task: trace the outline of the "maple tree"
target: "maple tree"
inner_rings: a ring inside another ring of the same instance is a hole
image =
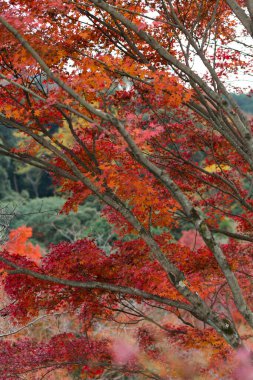
[[[93,193],[104,205],[103,214],[113,226],[119,237],[108,255],[90,239],[52,245],[44,256],[26,241],[32,231],[24,230],[24,240],[15,235],[18,242],[3,245],[0,257],[3,289],[11,303],[2,311],[17,323],[27,323],[42,312],[48,314],[66,311],[78,317],[76,330],[37,341],[34,337],[13,343],[7,336],[0,346],[1,375],[3,379],[43,372],[63,369],[80,378],[102,377],[115,370],[125,374],[157,379],[178,378],[193,378],[199,374],[212,378],[219,372],[223,376],[238,376],[232,364],[233,351],[250,352],[252,347],[253,312],[252,307],[252,218],[253,214],[252,185],[253,154],[252,119],[240,110],[230,92],[240,89],[227,85],[229,79],[252,74],[253,11],[251,1],[221,0],[198,1],[182,0],[135,1],[111,0],[65,1],[61,0],[1,0],[0,33],[0,124],[15,131],[19,143],[14,146],[2,140],[0,153],[49,172],[64,196],[69,196],[61,212],[75,211]],[[112,330],[115,324],[137,324],[132,339],[139,343],[117,341],[117,337],[99,333],[103,319]],[[188,359],[168,354],[170,345],[188,354]],[[201,363],[191,360],[192,348],[206,356]],[[244,365],[251,370],[251,364],[244,354]],[[183,368],[182,360],[188,360],[188,368]],[[187,230],[179,239],[178,231]],[[53,132],[53,123],[60,127]]]

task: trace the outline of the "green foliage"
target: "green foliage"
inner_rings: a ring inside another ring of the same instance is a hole
[[[0,200],[11,200],[12,198],[16,198],[17,194],[14,193],[21,193],[24,191],[28,192],[30,198],[39,197],[47,197],[53,195],[53,185],[50,176],[45,172],[40,169],[33,167],[22,162],[19,162],[11,158],[0,156]],[[3,142],[8,145],[15,145],[17,139],[11,129],[1,125],[0,128],[0,142]]]
[[[252,96],[245,94],[232,94],[232,95],[239,106],[244,112],[251,114],[253,114],[253,100]]]
[[[33,227],[33,242],[45,247],[52,243],[56,244],[62,241],[74,241],[88,236],[97,240],[97,244],[106,250],[110,248],[110,243],[115,239],[115,235],[113,234],[110,226],[106,220],[100,216],[100,211],[101,207],[96,198],[91,197],[86,201],[84,205],[81,205],[76,213],[72,212],[67,215],[59,213],[64,203],[64,200],[56,196],[52,197],[23,200],[16,208],[16,216],[13,220],[10,227],[15,228],[24,225]]]
[[[0,184],[0,199],[3,199],[6,195],[10,193],[11,189],[11,184],[9,176],[9,172],[8,174],[11,164],[10,159],[7,157],[0,157],[0,179],[1,177]]]

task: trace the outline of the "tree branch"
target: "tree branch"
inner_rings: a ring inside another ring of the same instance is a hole
[[[0,261],[9,266],[16,269],[14,271],[10,271],[9,275],[22,274],[36,278],[40,280],[54,283],[62,285],[76,288],[87,289],[99,289],[104,290],[109,292],[125,294],[146,299],[155,301],[159,303],[165,304],[168,306],[174,307],[186,310],[191,312],[195,309],[190,305],[177,301],[172,300],[165,297],[161,297],[141,290],[135,288],[122,286],[111,284],[104,283],[96,281],[83,282],[63,279],[37,272],[31,270],[20,266],[1,256],[0,257]]]
[[[235,15],[241,22],[249,34],[253,37],[253,23],[250,17],[249,18],[241,6],[240,7],[236,0],[226,0],[227,3],[232,10]],[[252,11],[252,4],[250,8],[248,9]],[[251,4],[251,0],[249,0],[248,3]]]

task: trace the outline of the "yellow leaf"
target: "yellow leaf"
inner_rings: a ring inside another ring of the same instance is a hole
[[[215,173],[224,171],[228,171],[230,168],[230,166],[228,165],[222,164],[220,165],[214,164],[208,166],[207,167],[206,165],[205,170],[210,173]]]

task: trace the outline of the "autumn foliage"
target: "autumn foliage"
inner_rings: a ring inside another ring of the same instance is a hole
[[[3,318],[7,318],[16,332],[4,332],[0,347],[0,378],[55,379],[112,379],[118,376],[140,379],[252,378],[252,332],[253,324],[252,283],[253,201],[252,196],[253,142],[251,117],[240,110],[230,92],[240,92],[239,78],[252,75],[253,8],[250,1],[221,0],[195,1],[162,0],[154,1],[94,0],[84,1],[44,0],[0,0],[0,128],[11,128],[19,142],[12,145],[3,139],[0,145],[0,153],[49,172],[58,190],[66,200],[61,212],[68,213],[77,209],[92,194],[103,204],[103,216],[111,223],[118,238],[111,246],[110,252],[104,252],[92,238],[49,246],[46,252],[31,243],[32,230],[26,226],[11,231],[8,242],[2,244],[0,257],[3,306],[0,312]],[[53,123],[58,125],[57,131],[52,129]]]

